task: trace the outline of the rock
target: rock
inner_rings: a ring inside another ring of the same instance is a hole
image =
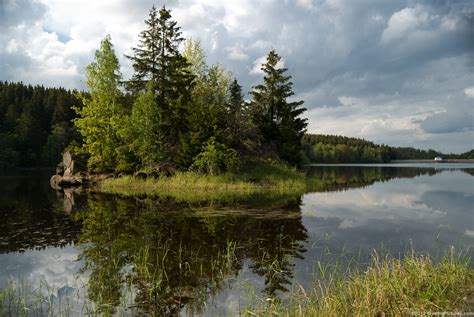
[[[60,182],[61,182],[63,177],[60,175],[53,175],[50,180],[50,184],[52,188],[56,190],[60,190],[61,189]]]
[[[62,187],[81,186],[84,182],[84,178],[83,180],[81,176],[63,176],[59,184]]]
[[[67,151],[63,153],[63,162],[66,168],[70,166],[72,163],[72,155],[70,151]]]
[[[74,197],[73,193],[74,193],[72,189],[65,189],[64,191],[64,195],[63,208],[66,213],[71,213],[72,210],[74,205]]]
[[[82,172],[87,172],[87,160],[85,156],[83,155],[74,154],[69,151],[66,151],[63,155],[63,161],[62,161],[64,168],[63,176],[68,177],[72,177],[75,173]]]
[[[65,167],[63,162],[61,162],[57,165],[56,170],[56,174],[59,175],[63,175],[64,171],[65,171]]]

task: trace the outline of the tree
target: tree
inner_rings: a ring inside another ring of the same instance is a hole
[[[238,140],[242,125],[243,125],[242,119],[245,105],[242,92],[242,87],[238,84],[237,79],[234,78],[229,88],[230,93],[230,97],[228,105],[228,109],[227,124],[229,131],[230,138],[233,140]]]
[[[146,90],[148,81],[152,81],[156,83],[154,87],[159,93],[157,96],[162,104],[170,99],[176,99],[188,88],[191,83],[193,78],[190,74],[189,65],[186,59],[179,51],[179,47],[184,40],[181,36],[182,32],[175,21],[171,20],[171,11],[166,9],[164,5],[158,12],[153,5],[149,13],[149,17],[145,22],[147,28],[141,32],[138,47],[132,48],[134,56],[125,56],[133,61],[133,67],[135,72],[128,84],[132,90]]]
[[[183,161],[182,165],[188,167],[203,149],[203,144],[210,141],[212,137],[219,143],[225,143],[224,133],[226,128],[226,114],[229,97],[229,86],[232,76],[232,72],[227,72],[223,66],[218,64],[208,66],[206,62],[206,55],[199,41],[195,41],[188,39],[185,44],[183,55],[189,62],[189,68],[195,79],[191,92],[191,101],[189,105],[187,120],[188,126],[188,133],[182,141],[182,149],[184,150],[181,156]]]
[[[191,90],[193,79],[187,60],[179,51],[179,46],[184,40],[181,36],[181,32],[175,21],[171,20],[171,11],[164,7],[158,11],[153,6],[146,21],[147,28],[139,34],[140,40],[138,47],[133,48],[134,56],[128,56],[132,61],[135,72],[128,84],[132,91],[146,94],[146,98],[139,101],[139,107],[146,107],[142,104],[146,101],[151,104],[147,106],[149,110],[154,110],[147,115],[157,117],[148,119],[147,135],[137,135],[142,141],[153,145],[154,149],[161,152],[155,154],[153,165],[157,166],[164,163],[176,164],[181,161],[179,153],[186,152],[181,149],[182,145],[182,140],[188,132],[187,116],[191,97]],[[151,136],[159,136],[159,140],[144,140]],[[144,158],[151,166],[150,157]],[[141,128],[138,132],[145,132]],[[135,113],[146,110],[143,109]]]
[[[299,117],[306,109],[301,107],[303,101],[288,102],[286,99],[294,95],[292,88],[291,76],[284,75],[288,69],[279,65],[281,58],[273,49],[268,55],[266,60],[261,69],[264,73],[264,82],[254,87],[252,93],[252,106],[254,114],[254,120],[262,135],[264,143],[272,149],[282,159],[292,164],[299,164],[302,147],[301,140],[306,130],[307,120]]]
[[[162,121],[163,113],[157,102],[155,93],[152,82],[150,82],[146,91],[140,92],[138,98],[134,104],[130,120],[130,124],[131,132],[128,138],[131,142],[132,150],[139,159],[142,167],[151,170],[155,168],[166,159],[162,146],[165,141],[165,137],[160,126]]]
[[[123,116],[123,108],[120,103],[122,97],[122,93],[120,89],[120,82],[121,78],[119,62],[114,51],[110,36],[106,36],[101,42],[100,49],[96,51],[94,61],[86,67],[86,82],[89,93],[80,95],[84,106],[80,109],[75,107],[76,112],[80,117],[74,120],[75,124],[83,138],[84,142],[83,148],[89,155],[89,166],[98,171],[105,171],[115,169],[116,163],[116,149],[120,144],[120,140],[117,134],[118,128],[118,123]]]

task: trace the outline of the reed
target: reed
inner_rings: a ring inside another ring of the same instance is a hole
[[[375,251],[370,262],[366,269],[360,269],[361,265],[351,266],[343,266],[338,263],[332,266],[317,263],[317,277],[313,282],[313,286],[309,291],[297,285],[293,290],[286,303],[261,299],[259,305],[244,310],[246,316],[388,316],[427,315],[440,312],[459,312],[463,310],[464,298],[469,291],[474,285],[474,271],[470,265],[470,258],[463,253],[452,249],[436,262],[432,257],[416,253],[412,251],[401,258],[396,258],[389,255],[381,256]]]
[[[303,194],[306,190],[306,181],[304,173],[292,168],[280,165],[260,165],[239,174],[233,173],[227,173],[219,175],[209,175],[192,172],[179,172],[171,177],[165,177],[141,179],[130,176],[124,176],[105,180],[98,185],[95,190],[103,193],[118,194],[125,196],[153,196],[170,197],[180,200],[204,200],[225,199],[249,196],[258,193],[287,193]]]

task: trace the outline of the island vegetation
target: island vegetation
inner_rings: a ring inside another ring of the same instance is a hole
[[[145,30],[139,34],[139,45],[131,50],[135,53],[128,57],[133,65],[134,73],[131,79],[124,81],[120,73],[120,66],[113,47],[110,36],[105,37],[95,55],[95,59],[86,69],[87,93],[77,93],[84,106],[74,108],[79,116],[73,121],[84,141],[81,150],[88,154],[88,168],[95,172],[133,172],[140,171],[158,176],[171,176],[179,172],[193,171],[211,175],[237,171],[268,161],[295,166],[300,165],[301,139],[305,132],[307,121],[299,116],[306,110],[300,106],[304,102],[289,102],[288,98],[293,95],[291,77],[286,75],[287,69],[280,66],[281,57],[272,49],[261,69],[265,75],[263,83],[255,86],[251,92],[252,100],[245,103],[241,87],[233,75],[220,64],[207,65],[205,53],[199,42],[191,39],[185,41],[176,22],[171,19],[170,11],[164,8],[158,10],[153,7],[150,11]],[[179,50],[183,43],[185,49]]]

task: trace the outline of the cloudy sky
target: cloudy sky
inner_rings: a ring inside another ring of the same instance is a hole
[[[21,81],[28,83],[84,89],[84,68],[90,61],[101,40],[106,34],[110,34],[122,65],[122,72],[127,79],[131,74],[130,62],[123,57],[137,42],[137,35],[144,27],[144,21],[152,4],[160,7],[166,3],[185,35],[201,39],[210,63],[219,62],[234,72],[246,91],[262,79],[258,66],[272,47],[283,56],[285,65],[292,76],[297,98],[305,100],[309,122],[308,132],[364,137],[378,143],[436,149],[449,152],[461,152],[474,147],[474,0],[419,0],[214,0],[90,0],[0,0],[0,80]]]

